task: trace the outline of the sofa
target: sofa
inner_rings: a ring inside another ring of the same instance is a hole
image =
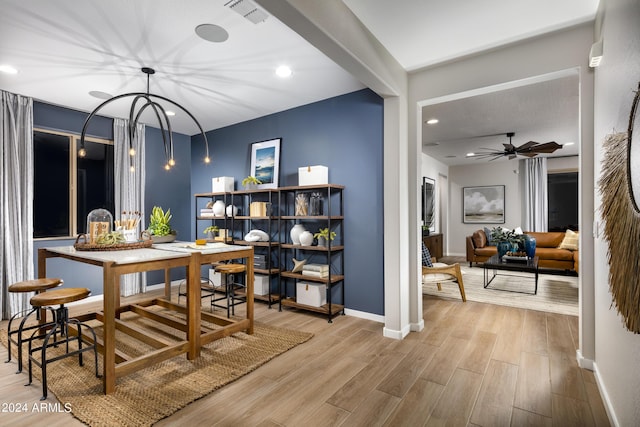
[[[526,232],[524,233],[536,239],[536,255],[539,259],[539,268],[560,269],[577,273],[579,269],[579,252],[577,244],[577,239],[578,233],[567,229],[567,232]],[[490,231],[486,228],[475,231],[472,236],[466,236],[466,258],[471,267],[474,263],[482,263],[497,253],[497,247],[490,242],[487,235]]]

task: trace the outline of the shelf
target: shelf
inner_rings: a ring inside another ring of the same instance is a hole
[[[287,299],[282,299],[281,304],[285,306],[302,309],[319,313],[324,314],[329,314],[332,316],[336,315],[340,313],[344,310],[344,305],[338,304],[331,304],[331,312],[329,312],[329,306],[328,304],[318,307],[311,306],[297,303],[295,298],[285,298]]]
[[[294,273],[290,271],[284,271],[280,273],[282,277],[284,277],[302,280],[315,282],[329,284],[329,283],[334,284],[344,280],[344,275],[334,274],[330,274],[330,283],[329,281],[329,277],[324,278],[312,276],[305,275],[298,273]]]
[[[329,248],[322,246],[309,246],[289,244],[284,244],[280,244],[282,248],[291,249],[295,249],[309,251],[313,251],[328,252]],[[332,245],[330,248],[332,252],[335,251],[340,251],[344,250],[344,245]]]
[[[255,273],[267,275],[271,275],[280,273],[281,270],[277,268],[265,269],[254,268],[254,275]]]
[[[229,217],[229,219],[240,220],[262,220],[266,221],[271,220],[275,221],[280,217],[276,216],[270,216],[272,217],[266,216],[246,216],[238,215],[233,217]]]
[[[266,295],[258,295],[254,294],[253,299],[261,301],[274,303],[279,301],[280,300],[280,296],[276,294]],[[240,290],[236,290],[236,294],[239,295],[245,296],[246,294],[244,291]]]
[[[235,240],[234,243],[239,245],[250,246],[264,247],[277,246],[281,244],[279,242],[269,241],[251,241],[239,240]]]
[[[340,215],[328,216],[310,216],[290,215],[286,215],[284,216],[280,216],[281,219],[286,220],[314,220],[318,221],[335,220],[344,220],[344,216]]]
[[[196,219],[199,220],[224,220],[225,218],[225,216],[196,216]]]
[[[328,188],[342,190],[346,187],[344,185],[332,184],[317,184],[319,185],[301,186],[296,186],[280,187],[278,191],[286,191],[307,190],[320,189],[324,189]]]

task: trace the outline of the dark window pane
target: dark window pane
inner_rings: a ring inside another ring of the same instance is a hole
[[[86,219],[89,212],[98,208],[103,208],[113,213],[114,211],[114,154],[113,145],[89,142],[85,142],[85,147],[87,154],[84,158],[78,158],[77,183],[77,233],[81,234],[86,232]]]
[[[69,152],[70,142],[69,137],[39,132],[34,132],[34,203],[33,207],[34,217],[34,237],[54,237],[70,235],[69,228]]]
[[[554,173],[548,175],[548,227],[549,231],[565,231],[569,229],[576,231],[578,230],[578,172],[570,172],[566,173]]]

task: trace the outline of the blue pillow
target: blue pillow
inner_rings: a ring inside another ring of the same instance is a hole
[[[433,267],[431,256],[431,255],[428,249],[425,245],[423,241],[422,244],[422,265],[426,267]]]
[[[492,230],[486,227],[484,227],[484,231],[487,239],[487,246],[495,246],[495,244],[492,240],[491,232]]]

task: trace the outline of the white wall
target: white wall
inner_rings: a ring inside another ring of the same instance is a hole
[[[579,156],[571,156],[567,157],[551,158],[547,159],[547,168],[548,172],[561,171],[570,171],[579,169]]]
[[[449,255],[465,256],[466,250],[466,236],[470,235],[475,231],[485,226],[492,228],[498,225],[512,229],[521,226],[521,187],[519,183],[519,175],[515,174],[513,170],[518,170],[518,160],[507,160],[488,163],[484,161],[475,165],[451,166],[449,170],[449,185],[450,203],[449,218],[450,224],[448,236],[449,246]],[[464,187],[488,186],[505,185],[505,224],[463,224],[463,197],[462,192]]]
[[[595,126],[596,158],[594,163],[596,176],[600,176],[600,163],[603,156],[602,142],[607,134],[626,130],[634,90],[637,90],[640,77],[640,2],[636,0],[603,0],[604,10],[603,32],[604,48],[603,60],[595,75]],[[620,317],[611,305],[612,301],[608,288],[607,243],[600,237],[595,239],[595,301],[596,371],[601,387],[601,392],[610,406],[615,424],[622,426],[640,426],[640,340],[640,336],[632,334],[624,328]],[[630,278],[636,286],[640,286],[637,274]],[[598,204],[599,198],[596,188],[595,197]],[[635,128],[634,137],[640,132]]]
[[[436,181],[436,190],[435,199],[437,202],[435,220],[435,228],[436,232],[443,233],[447,230],[443,229],[442,213],[448,211],[448,202],[446,206],[442,206],[441,195],[449,193],[443,187],[443,185],[447,185],[447,180],[442,178],[448,176],[448,172],[449,166],[423,153],[421,154],[421,174],[418,178],[418,189],[422,184],[422,177],[427,177]]]

